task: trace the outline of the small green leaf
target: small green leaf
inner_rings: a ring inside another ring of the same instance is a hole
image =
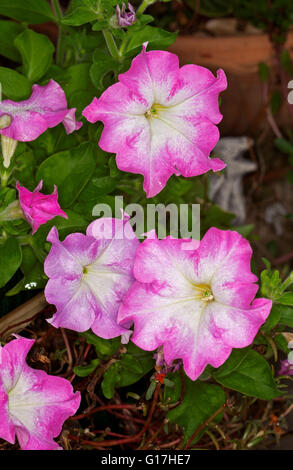
[[[99,365],[100,361],[99,359],[93,359],[90,364],[89,364],[85,366],[75,366],[73,370],[73,371],[77,376],[82,377],[86,377],[92,373],[97,367]]]
[[[0,67],[0,81],[2,88],[2,93],[8,98],[16,101],[21,100],[27,98],[31,93],[31,84],[29,80],[24,76],[12,69],[4,67]]]
[[[277,302],[283,305],[292,306],[293,306],[293,292],[285,292],[281,297],[277,299]]]
[[[63,17],[62,22],[63,24],[71,26],[80,26],[87,23],[97,20],[97,12],[96,12],[90,8],[85,6],[82,6],[77,8],[67,15]]]
[[[95,348],[97,353],[100,357],[109,357],[113,355],[119,348],[120,344],[120,337],[109,340],[104,339],[99,337],[96,335],[90,330],[87,331],[80,334],[86,339],[86,340],[88,344],[92,344]]]
[[[220,386],[211,384],[199,382],[198,381],[194,382],[187,378],[186,379],[186,387],[184,397],[181,404],[168,412],[167,416],[171,422],[178,424],[184,429],[184,444],[190,438],[199,427],[219,409],[225,404],[225,393]],[[194,441],[195,442],[199,439],[204,432],[204,428],[196,437]],[[221,417],[220,413],[215,419],[215,421],[219,421]]]
[[[20,266],[22,258],[22,254],[20,246],[18,240],[15,238],[8,238],[4,244],[0,246],[0,287],[3,287],[12,277]]]
[[[278,112],[282,104],[282,97],[281,93],[277,90],[274,90],[271,97],[270,104],[272,113],[275,114]]]
[[[280,313],[280,318],[279,323],[286,326],[293,327],[293,308],[289,306],[277,305],[275,306],[277,307]]]
[[[283,138],[276,138],[274,141],[275,146],[282,152],[289,155],[293,155],[293,145],[287,140]]]
[[[246,349],[234,350],[226,362],[219,368],[215,370],[212,374],[215,379],[224,386],[240,392],[246,395],[256,397],[265,400],[270,400],[280,395],[273,377],[271,368],[265,359],[255,351]]]
[[[107,369],[104,375],[104,378],[102,382],[102,390],[104,394],[104,395],[107,399],[111,399],[113,397],[115,390],[115,386],[117,382],[120,378],[119,373],[119,365],[118,363],[114,363]]]
[[[269,315],[264,325],[262,326],[262,330],[266,332],[270,331],[273,328],[278,324],[280,320],[281,314],[280,310],[277,305],[273,305],[273,306]]]
[[[24,26],[16,22],[12,21],[4,20],[0,20],[0,54],[5,57],[16,62],[21,62],[21,57],[17,49],[14,45],[14,39],[24,30]]]
[[[89,142],[84,142],[78,146],[72,149],[59,152],[51,156],[42,162],[37,172],[36,179],[44,181],[44,188],[48,190],[52,190],[55,183],[58,187],[59,203],[64,208],[70,207],[90,179],[94,171],[96,163],[94,157],[94,144]]]
[[[262,62],[258,64],[258,72],[260,77],[262,81],[266,82],[268,80],[270,72],[268,65],[264,62]]]
[[[152,381],[149,386],[146,392],[146,400],[150,400],[151,399],[156,388],[156,382]]]
[[[39,34],[29,29],[27,29],[15,39],[14,43],[21,55],[22,59],[24,72],[28,79],[34,82],[38,81],[42,77],[43,77],[49,68],[52,62],[53,55],[55,48],[49,38],[43,34]]]
[[[149,49],[156,48],[166,48],[170,46],[175,40],[177,36],[177,33],[171,33],[159,28],[146,25],[141,29],[135,32],[136,26],[128,28],[127,36],[129,39],[127,45],[125,49],[125,53],[129,53],[135,49],[141,47],[143,43],[147,41]]]

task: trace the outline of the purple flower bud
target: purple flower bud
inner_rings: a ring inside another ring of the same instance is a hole
[[[122,28],[127,27],[133,24],[136,20],[136,16],[135,11],[133,7],[129,2],[128,5],[128,12],[126,12],[126,8],[125,3],[124,4],[123,2],[121,10],[119,5],[116,6],[116,11],[118,23]]]

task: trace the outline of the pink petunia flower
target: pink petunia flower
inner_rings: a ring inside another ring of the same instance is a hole
[[[133,6],[129,3],[128,4],[128,12],[126,12],[126,8],[125,3],[122,3],[122,7],[121,10],[119,5],[116,6],[116,13],[118,24],[122,27],[127,27],[131,25],[136,22],[136,14]]]
[[[64,92],[58,83],[51,79],[46,86],[33,85],[31,97],[25,101],[16,102],[9,100],[3,100],[0,104],[0,116],[8,115],[12,118],[10,125],[4,128],[0,129],[2,135],[21,142],[32,141],[36,139],[49,128],[54,127],[60,123],[63,123],[67,133],[77,130],[83,125],[75,120],[75,108],[68,109],[66,97]],[[70,120],[70,125],[67,124]]]
[[[64,421],[69,417],[75,414],[80,404],[80,392],[74,393],[70,382],[63,378],[52,376],[41,370],[34,370],[26,364],[26,356],[35,341],[19,337],[2,347],[0,345],[0,437],[13,444],[16,435],[21,448],[25,450],[49,450],[62,449],[53,439],[60,434]]]
[[[169,237],[161,240],[151,238],[144,241],[138,248],[134,265],[134,275],[136,279],[125,298],[118,314],[118,322],[134,322],[134,333],[131,341],[144,350],[153,350],[163,345],[164,358],[169,366],[176,359],[182,359],[186,373],[193,381],[200,376],[207,364],[218,367],[226,361],[232,349],[246,347],[252,342],[258,330],[270,313],[272,303],[269,299],[258,298],[253,301],[258,289],[256,276],[251,273],[250,264],[252,251],[248,241],[236,232],[211,228],[201,240],[198,250],[184,250],[184,240],[173,239]]]
[[[32,232],[33,234],[38,230],[39,226],[43,224],[57,216],[68,218],[66,213],[61,209],[58,203],[58,194],[56,185],[54,185],[54,190],[52,194],[46,195],[40,192],[43,182],[41,180],[33,192],[32,192],[24,187],[20,186],[18,181],[16,185],[19,195],[19,202],[25,218],[32,227]]]
[[[219,139],[219,132],[216,126],[221,120],[222,116],[219,111],[218,99],[219,93],[227,87],[225,72],[218,70],[216,77],[206,68],[191,64],[179,68],[178,56],[165,51],[153,51],[147,52],[144,44],[143,51],[132,62],[130,69],[119,76],[119,82],[109,87],[99,99],[95,98],[83,111],[83,115],[92,123],[100,120],[105,124],[99,144],[103,150],[116,154],[117,167],[121,170],[144,175],[144,188],[148,197],[154,196],[164,188],[170,176],[174,174],[189,177],[203,174],[209,170],[218,171],[227,166],[217,158],[209,158],[209,154]]]
[[[57,312],[49,322],[56,327],[62,327],[81,332],[91,328],[95,334],[106,339],[112,338],[122,335],[122,342],[127,342],[131,332],[117,324],[117,313],[125,294],[134,280],[132,272],[135,254],[139,243],[128,220],[130,218],[125,215],[123,219],[102,218],[93,222],[88,226],[86,234],[74,233],[67,236],[63,242],[59,241],[57,229],[53,227],[49,233],[47,240],[52,244],[51,250],[45,261],[44,270],[49,279],[45,289],[46,300],[57,307]]]

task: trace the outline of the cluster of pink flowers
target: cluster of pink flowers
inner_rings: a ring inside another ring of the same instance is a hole
[[[258,289],[256,276],[250,271],[251,246],[238,232],[211,228],[192,249],[185,249],[188,240],[167,237],[159,241],[153,231],[142,244],[138,242],[126,214],[121,219],[102,218],[90,223],[85,234],[73,232],[60,242],[57,229],[53,226],[47,239],[52,245],[43,267],[49,279],[45,291],[47,301],[56,306],[56,313],[49,321],[53,326],[67,328],[80,332],[92,329],[95,334],[106,339],[120,336],[124,344],[131,340],[143,350],[158,350],[157,361],[167,370],[175,369],[182,361],[185,373],[195,381],[209,364],[217,368],[226,361],[233,348],[241,348],[249,345],[270,313],[272,301],[255,297]],[[149,198],[158,194],[173,174],[189,177],[223,169],[225,165],[221,160],[208,156],[220,137],[217,125],[222,118],[218,104],[219,93],[226,88],[226,76],[220,69],[216,77],[207,69],[194,65],[179,66],[177,55],[163,51],[147,52],[145,48],[133,61],[129,70],[119,76],[119,82],[111,86],[82,113],[90,122],[103,121],[104,127],[99,144],[103,150],[116,154],[117,165],[121,170],[144,175],[144,188]],[[53,438],[59,435],[64,419],[76,412],[80,402],[80,394],[74,394],[68,381],[30,368],[24,360],[34,341],[19,337],[0,349],[0,436],[13,444],[16,435],[22,449],[54,449],[58,447]],[[78,129],[82,125],[74,120],[75,109],[68,109],[64,93],[58,84],[52,80],[45,87],[34,86],[32,96],[19,104],[7,100],[0,103],[0,117],[8,114],[10,124],[0,130],[1,135],[17,141],[27,141],[35,139],[48,128],[63,122],[67,133]],[[44,223],[56,216],[68,217],[59,205],[56,186],[51,195],[41,194],[42,180],[32,193],[17,183],[20,204],[25,218],[32,225],[33,233]],[[135,20],[132,9],[126,15],[125,6],[116,13],[122,26]]]

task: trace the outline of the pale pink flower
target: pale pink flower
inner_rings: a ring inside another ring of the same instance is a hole
[[[44,270],[49,279],[45,289],[45,295],[48,302],[56,306],[57,311],[49,322],[56,327],[62,327],[81,332],[91,328],[95,334],[106,339],[112,338],[123,335],[122,341],[127,343],[130,333],[125,327],[117,325],[117,313],[125,294],[134,280],[132,271],[135,253],[139,243],[128,221],[129,217],[126,216],[122,219],[100,218],[88,225],[86,235],[79,233],[73,233],[67,236],[63,242],[59,241],[57,229],[53,227],[49,233],[47,240],[53,245],[45,261]]]
[[[53,450],[61,448],[53,439],[60,434],[64,421],[69,417],[75,414],[80,404],[80,392],[74,393],[70,382],[63,378],[52,376],[41,370],[33,369],[27,365],[26,360],[27,354],[33,345],[35,340],[18,337],[2,347],[0,345],[0,438],[13,444],[16,436],[22,450]]]
[[[136,22],[136,15],[135,11],[133,7],[129,2],[128,5],[128,11],[126,11],[126,8],[125,3],[122,3],[122,7],[121,10],[119,5],[116,6],[116,13],[118,24],[122,27],[127,27]]]
[[[222,117],[219,111],[218,99],[219,93],[227,87],[225,73],[219,69],[216,77],[206,68],[191,64],[179,68],[178,56],[165,51],[147,51],[145,45],[143,50],[132,62],[130,69],[119,76],[119,82],[109,87],[99,99],[95,98],[83,111],[83,115],[92,123],[100,120],[105,124],[99,144],[103,150],[116,154],[117,167],[121,170],[144,175],[144,188],[148,197],[154,196],[164,188],[170,176],[174,174],[189,177],[203,174],[209,170],[218,171],[226,166],[220,159],[208,157],[219,138],[219,131],[215,124],[219,123]]]
[[[16,185],[19,195],[19,202],[25,218],[32,227],[32,232],[33,234],[38,230],[39,226],[43,224],[57,216],[68,218],[65,212],[60,207],[58,203],[58,194],[56,185],[54,185],[54,189],[52,194],[46,195],[40,192],[42,188],[42,181],[40,181],[36,188],[32,192],[24,187],[20,186],[18,181]]]
[[[185,241],[168,237],[162,240],[151,238],[144,241],[138,248],[134,265],[134,275],[136,280],[125,297],[118,315],[118,322],[134,323],[134,333],[131,339],[139,347],[145,350],[153,350],[163,345],[164,358],[169,366],[176,359],[182,359],[186,373],[192,380],[197,379],[208,364],[218,367],[226,361],[233,348],[242,348],[251,344],[258,330],[270,313],[272,301],[261,297],[253,300],[258,289],[256,276],[251,272],[250,263],[252,251],[248,241],[236,232],[211,228],[202,239],[197,250],[184,250]]]
[[[27,141],[32,141],[36,139],[49,128],[54,127],[62,122],[68,134],[82,127],[82,123],[75,120],[75,108],[68,109],[66,97],[64,92],[58,83],[51,79],[46,86],[33,85],[31,97],[18,103],[10,100],[4,100],[0,102],[0,117],[5,115],[11,117],[11,123],[7,127],[0,129],[0,134],[15,140],[24,142]]]

